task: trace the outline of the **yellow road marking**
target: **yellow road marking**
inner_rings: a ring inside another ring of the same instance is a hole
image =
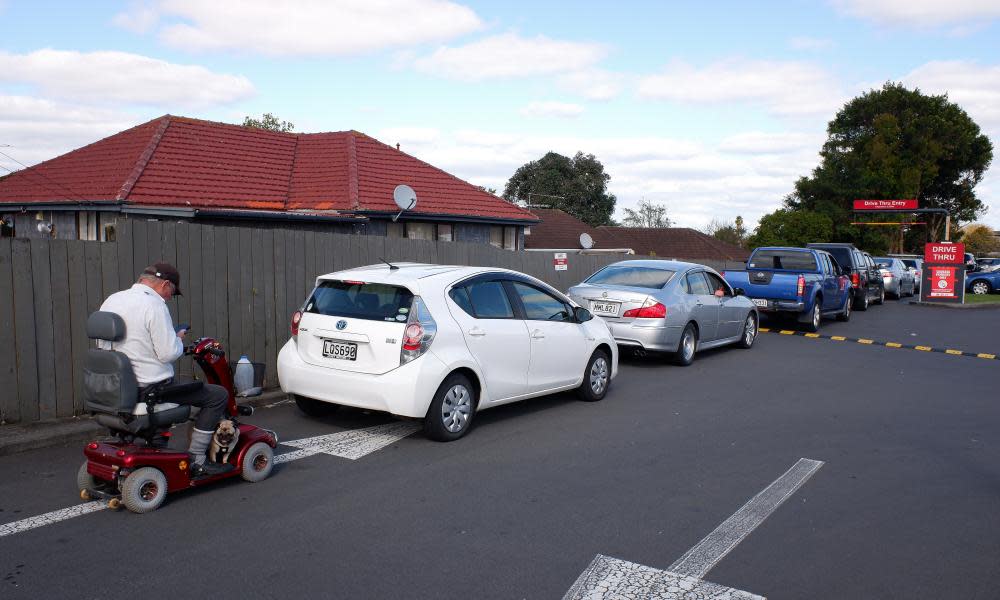
[[[984,353],[981,353],[977,354],[977,357],[987,359],[996,359],[996,355],[992,354]]]
[[[770,329],[768,328],[760,327],[759,330],[761,332],[770,332]]]
[[[819,338],[820,336],[820,334],[814,333],[807,333],[806,332],[805,337],[812,338]]]
[[[868,339],[857,339],[858,343],[865,344],[873,344],[874,340]]]
[[[963,353],[962,351],[950,349],[946,349],[945,353],[955,355],[962,355]]]
[[[887,342],[885,345],[888,347],[897,348],[901,348],[902,344],[891,342]]]
[[[785,335],[792,335],[796,332],[792,330],[782,330],[781,329],[780,334]]]
[[[845,341],[846,339],[846,337],[842,336],[831,336],[831,338],[829,339],[836,341]]]
[[[922,346],[915,346],[915,349],[921,351],[928,351],[926,352],[932,351],[932,347]]]

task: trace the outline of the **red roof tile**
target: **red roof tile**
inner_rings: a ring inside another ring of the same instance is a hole
[[[391,192],[399,184],[408,184],[417,192],[419,203],[413,213],[535,221],[535,215],[437,168],[356,131],[309,134],[283,133],[167,115],[12,175],[0,181],[0,203],[58,202],[88,200],[123,200],[129,204],[202,208],[396,212]]]

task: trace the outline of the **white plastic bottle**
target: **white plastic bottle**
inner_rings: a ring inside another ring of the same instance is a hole
[[[237,396],[245,395],[246,392],[253,387],[254,381],[254,369],[253,365],[246,355],[241,355],[234,372],[234,384]]]

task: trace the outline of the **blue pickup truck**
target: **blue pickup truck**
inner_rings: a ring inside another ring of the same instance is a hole
[[[755,250],[748,259],[746,271],[726,271],[725,278],[733,288],[740,288],[757,306],[760,313],[778,316],[784,314],[796,317],[810,332],[818,331],[823,316],[834,316],[843,321],[849,320],[851,312],[851,283],[832,256],[823,250],[807,248],[773,247],[762,247]]]

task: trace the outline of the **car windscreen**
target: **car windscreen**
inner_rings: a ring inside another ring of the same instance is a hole
[[[818,269],[815,257],[811,252],[788,250],[761,250],[756,252],[748,264],[748,268],[802,271],[817,271]]]
[[[874,259],[876,264],[879,268],[889,269],[893,269],[893,261],[889,258],[878,257]]]
[[[915,259],[902,259],[902,262],[908,267],[910,267],[916,269],[918,268],[918,265]]]
[[[846,247],[838,247],[834,246],[832,247],[822,248],[830,253],[835,259],[838,265],[842,267],[852,267],[851,254],[851,249]]]
[[[674,275],[675,271],[650,267],[634,266],[617,266],[611,265],[589,277],[584,283],[595,285],[615,285],[659,289],[663,287]]]
[[[407,321],[413,298],[413,294],[407,288],[394,285],[353,281],[321,281],[305,306],[305,312],[332,316],[357,318],[369,320],[403,322]]]

